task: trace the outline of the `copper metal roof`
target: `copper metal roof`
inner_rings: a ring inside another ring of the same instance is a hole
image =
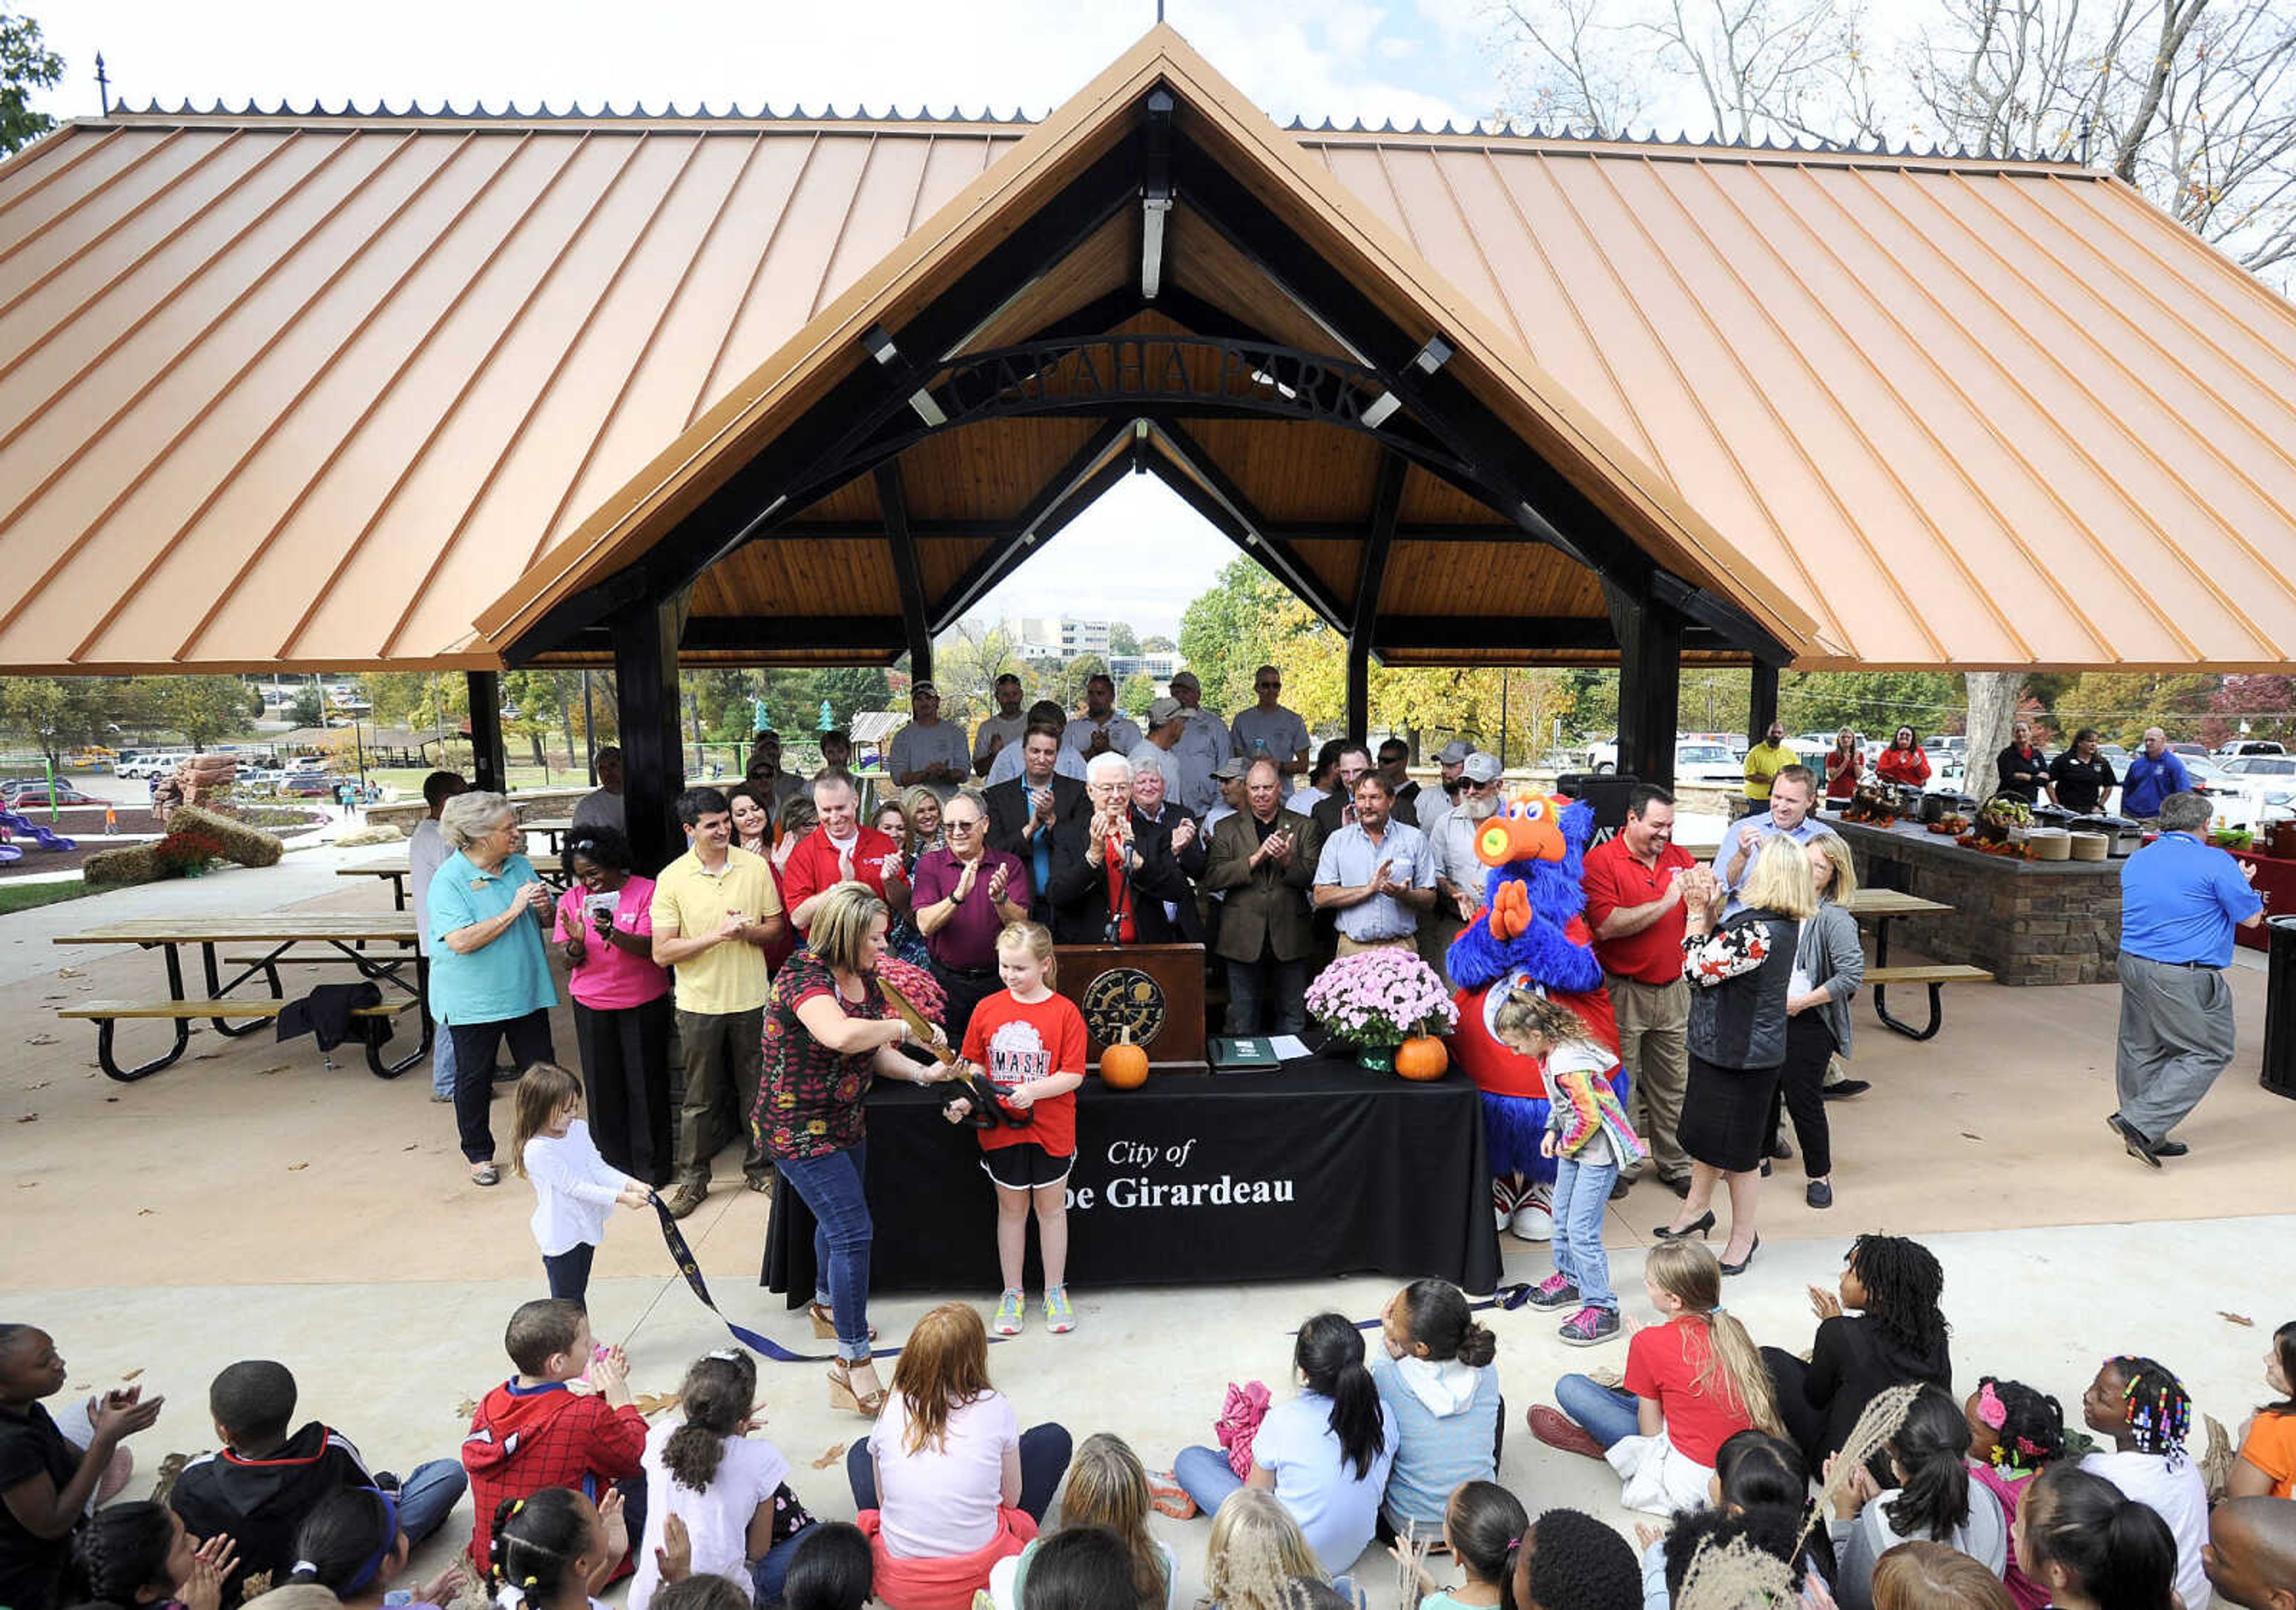
[[[0,168],[0,667],[62,670],[496,663],[472,621],[517,616],[678,474],[676,449],[715,409],[764,398],[848,310],[898,279],[897,247],[967,189],[994,196],[1021,128],[959,120],[396,116],[276,113],[129,115],[72,126]],[[1250,112],[1167,30],[1158,30],[1095,86],[1176,69],[1312,210],[1480,343],[1480,357],[1702,562],[1802,625],[1803,664],[2279,667],[2296,661],[2296,373],[2290,308],[2117,182],[2059,166],[1445,135],[1285,133]],[[1092,110],[1071,102],[1037,132],[1078,135]]]

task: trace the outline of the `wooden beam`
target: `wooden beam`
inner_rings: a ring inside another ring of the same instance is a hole
[[[1347,731],[1358,742],[1367,741],[1369,709],[1368,668],[1379,617],[1379,602],[1388,561],[1394,542],[1409,462],[1393,449],[1383,453],[1374,494],[1370,522],[1364,536],[1348,645],[1346,683]]]
[[[1680,616],[1645,593],[1638,595],[1605,579],[1604,593],[1620,654],[1620,722],[1617,744],[1619,771],[1660,787],[1673,787],[1675,736],[1677,729],[1683,627]]]
[[[1766,741],[1768,727],[1778,719],[1779,688],[1779,671],[1776,665],[1758,661],[1752,666],[1748,723],[1750,744]]]
[[[727,653],[750,650],[767,653],[816,649],[825,653],[882,653],[889,660],[905,641],[903,622],[898,616],[810,616],[791,615],[750,617],[692,617],[685,622],[681,647],[697,652]]]
[[[889,550],[897,581],[912,682],[931,680],[932,637],[915,541],[909,529],[906,499],[899,466],[897,462],[880,466],[874,473],[880,506],[886,524]]]
[[[1419,649],[1483,649],[1507,653],[1552,650],[1578,651],[1613,650],[1619,644],[1609,620],[1591,617],[1538,617],[1382,616],[1378,621],[1372,646],[1375,652]]]
[[[997,541],[964,572],[929,612],[935,633],[947,630],[1025,560],[1033,546],[1032,539],[1049,534],[1038,530],[1050,514],[1078,493],[1080,486],[1133,430],[1131,420],[1111,421],[1095,431],[1046,483],[1018,517],[997,532]]]
[[[671,601],[629,611],[614,622],[613,640],[619,740],[624,757],[624,817],[636,870],[650,876],[679,853],[682,836],[673,821],[673,805],[685,776],[676,656],[686,612],[686,598],[682,595]]]
[[[501,793],[505,789],[506,768],[500,716],[500,674],[491,671],[465,672],[473,751],[474,790]]]
[[[1211,503],[1226,511],[1234,526],[1214,519],[1213,523],[1246,545],[1255,557],[1334,630],[1345,633],[1349,628],[1349,612],[1336,594],[1281,536],[1275,536],[1252,502],[1177,420],[1151,419],[1151,432],[1177,470],[1162,478],[1201,512],[1207,491]]]
[[[1669,573],[1659,570],[1652,577],[1652,596],[1675,609],[1690,621],[1707,626],[1732,643],[1743,647],[1759,660],[1775,667],[1791,663],[1793,655],[1734,604]]]

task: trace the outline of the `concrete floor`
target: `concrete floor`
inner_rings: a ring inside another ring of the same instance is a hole
[[[380,1467],[454,1454],[472,1400],[508,1372],[498,1338],[510,1309],[542,1289],[521,1183],[480,1192],[463,1181],[448,1109],[430,1104],[422,1075],[381,1083],[354,1057],[330,1072],[309,1046],[200,1036],[184,1064],[133,1087],[99,1075],[87,1025],[55,1023],[48,1009],[79,994],[150,992],[159,974],[152,957],[62,951],[48,936],[182,899],[233,910],[387,905],[382,887],[333,877],[331,862],[376,853],[308,851],[277,869],[95,898],[0,919],[0,1012],[20,1046],[0,1079],[0,1185],[12,1197],[0,1265],[0,1315],[53,1330],[83,1391],[133,1372],[173,1406],[135,1445],[140,1465],[213,1445],[202,1410],[206,1381],[235,1357],[278,1356],[303,1382],[306,1411],[345,1428]],[[1800,1205],[1798,1165],[1788,1163],[1765,1198],[1761,1254],[1727,1299],[1759,1340],[1800,1350],[1813,1328],[1805,1287],[1831,1281],[1851,1235],[1868,1228],[1923,1236],[1945,1263],[1959,1377],[2013,1376],[2073,1402],[2104,1353],[2147,1352],[2181,1371],[2202,1408],[2234,1431],[2263,1393],[2261,1354],[2285,1311],[2290,1232],[2296,1228],[2296,1107],[2257,1087],[2264,977],[2251,968],[2233,974],[2243,1036],[2232,1069],[2185,1130],[2193,1156],[2157,1173],[2126,1157],[2105,1132],[2115,990],[1954,990],[1941,1037],[1921,1046],[1881,1030],[1861,1008],[1857,1066],[1875,1091],[1835,1107],[1837,1207],[1821,1214]],[[994,1370],[1025,1418],[1121,1432],[1154,1468],[1209,1428],[1229,1379],[1285,1382],[1292,1327],[1322,1307],[1369,1318],[1398,1282],[1364,1279],[1186,1290],[1077,1291],[1081,1328],[1064,1338],[1031,1331],[996,1350]],[[627,1344],[637,1391],[674,1392],[686,1363],[726,1336],[676,1279],[644,1221],[620,1216],[602,1254],[592,1300],[599,1336]],[[1512,1420],[1502,1476],[1534,1509],[1575,1504],[1632,1528],[1607,1469],[1536,1445],[1520,1418],[1564,1369],[1621,1367],[1624,1345],[1568,1351],[1554,1339],[1554,1318],[1528,1309],[1493,1317]],[[767,1201],[723,1185],[687,1229],[720,1299],[739,1319],[804,1352],[810,1335],[754,1285]],[[851,1514],[840,1471],[808,1467],[861,1434],[863,1422],[829,1412],[817,1366],[765,1367],[769,1435],[793,1459],[807,1502],[824,1516]],[[1646,1185],[1613,1207],[1607,1238],[1629,1314],[1637,1311],[1641,1253],[1675,1198]],[[1208,1525],[1158,1520],[1196,1593]],[[929,1301],[873,1304],[872,1320],[894,1341]],[[1508,1241],[1508,1279],[1543,1278],[1545,1248]],[[1395,1602],[1391,1570],[1368,1555],[1358,1569],[1377,1606]],[[465,1508],[418,1564],[458,1547],[471,1523]]]

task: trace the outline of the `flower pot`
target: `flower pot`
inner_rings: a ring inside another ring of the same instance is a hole
[[[1364,1044],[1357,1047],[1357,1061],[1360,1067],[1369,1071],[1390,1074],[1394,1072],[1395,1056],[1398,1047],[1394,1043]]]

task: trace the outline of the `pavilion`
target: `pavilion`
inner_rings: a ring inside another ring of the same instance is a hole
[[[203,670],[461,668],[471,675],[482,784],[501,775],[493,675],[511,666],[614,665],[639,854],[667,849],[679,664],[931,663],[931,642],[1122,475],[1154,474],[1349,641],[1350,725],[1365,725],[1368,664],[1619,664],[1622,767],[1670,777],[1677,673],[1685,659],[1752,665],[1756,726],[1767,723],[1780,666],[2286,669],[2296,651],[2296,323],[2290,307],[2111,176],[2070,166],[1948,155],[1564,140],[1508,132],[1279,128],[1160,25],[1041,124],[902,117],[140,111],[75,123],[0,168],[0,669],[77,674]]]

